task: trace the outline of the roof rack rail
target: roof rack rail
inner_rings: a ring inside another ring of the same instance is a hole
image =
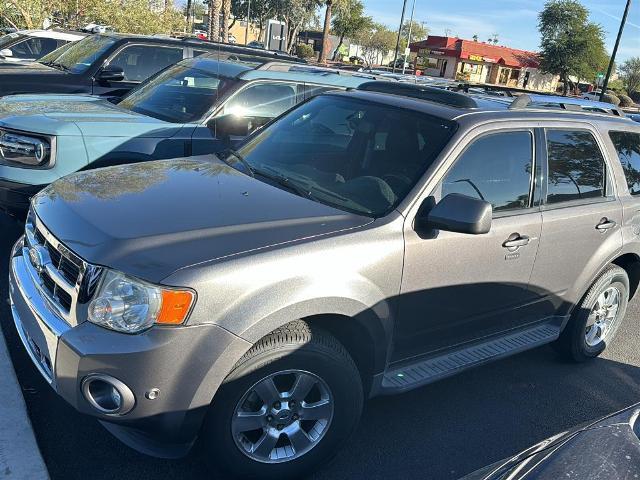
[[[336,75],[348,77],[357,77],[368,78],[372,80],[377,80],[385,77],[381,77],[369,74],[364,74],[361,72],[345,70],[308,64],[295,63],[284,59],[276,61],[269,61],[259,66],[256,70],[285,72],[314,74],[321,75]]]
[[[557,107],[564,110],[572,111],[596,113],[602,113],[620,117],[625,117],[624,112],[612,104],[605,104],[598,102],[587,101],[580,99],[573,99],[569,97],[560,99],[558,97],[527,94],[521,94],[515,98],[508,108],[511,110],[516,110],[531,107],[546,108],[553,107]]]
[[[470,96],[440,88],[414,84],[397,82],[379,81],[363,82],[356,90],[366,91],[396,95],[435,102],[449,106],[461,108],[477,108],[478,104]]]

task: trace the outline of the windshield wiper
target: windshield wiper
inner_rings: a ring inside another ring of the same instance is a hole
[[[71,68],[69,68],[64,65],[54,62],[49,61],[47,62],[38,62],[40,63],[46,66],[47,66],[60,70],[67,72],[69,72]]]
[[[296,183],[290,181],[290,179],[273,169],[268,168],[269,172],[260,169],[252,168],[254,173],[272,181],[288,190],[293,192],[302,197],[315,200],[315,198],[309,190]]]
[[[245,158],[236,151],[232,149],[228,149],[224,151],[220,158],[224,161],[224,162],[233,167],[229,161],[229,157],[233,156],[242,164],[247,171],[251,177],[255,177],[255,169],[247,162]],[[226,153],[228,155],[223,155]]]

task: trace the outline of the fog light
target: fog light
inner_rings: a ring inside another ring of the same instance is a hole
[[[99,375],[92,375],[84,379],[82,383],[82,391],[85,398],[90,404],[94,408],[103,414],[110,415],[123,415],[129,412],[135,404],[135,398],[132,391],[122,382],[114,378],[107,375],[97,374]]]

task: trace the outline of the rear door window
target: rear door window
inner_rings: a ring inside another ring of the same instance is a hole
[[[605,164],[604,157],[596,140],[592,133],[584,130],[555,130],[551,129],[546,131],[548,164],[547,199],[547,204],[556,204],[562,202],[603,198],[605,194]]]
[[[458,193],[490,202],[495,212],[523,209],[531,206],[532,178],[534,151],[533,134],[529,131],[510,131],[486,135],[474,141],[458,159],[441,182],[441,193],[442,197],[452,193]]]
[[[622,167],[624,171],[629,191],[632,195],[636,195],[640,194],[640,134],[632,132],[612,131],[610,137],[618,154]]]
[[[126,47],[121,50],[111,59],[110,64],[119,66],[123,68],[125,77],[124,80],[131,82],[141,82],[163,69],[182,60],[183,56],[183,49],[178,47],[169,47],[150,45],[132,45]]]

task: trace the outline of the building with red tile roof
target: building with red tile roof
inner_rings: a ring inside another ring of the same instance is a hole
[[[538,53],[471,40],[442,36],[429,36],[427,39],[410,45],[415,68],[427,75],[481,83],[486,83],[539,90],[554,91],[557,86],[558,80],[556,76],[541,73],[539,69],[540,63]]]

